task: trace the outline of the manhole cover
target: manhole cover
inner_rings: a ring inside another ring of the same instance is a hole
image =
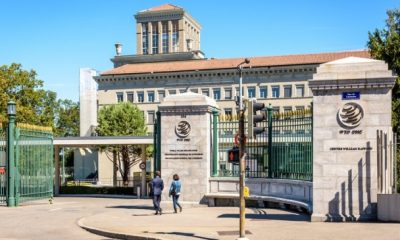
[[[218,235],[223,236],[239,235],[239,231],[217,231]],[[253,234],[250,231],[246,230],[245,233],[246,234]]]

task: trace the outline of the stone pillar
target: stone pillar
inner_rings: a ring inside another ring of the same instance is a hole
[[[152,32],[152,22],[148,22],[147,25],[148,23],[148,53],[149,55],[153,54],[153,40],[152,35],[153,37]]]
[[[185,27],[184,21],[185,20],[182,19],[178,20],[178,34],[179,38],[178,40],[179,44],[178,48],[178,52],[187,52],[186,44],[186,40]]]
[[[380,129],[391,134],[391,91],[395,79],[384,62],[376,60],[350,57],[320,65],[309,84],[309,86],[313,93],[313,200],[313,208],[312,221],[347,221],[376,219],[377,187],[376,131]]]
[[[142,23],[136,23],[136,35],[137,33],[136,37],[137,41],[136,41],[137,43],[136,52],[137,50],[136,54],[141,55],[143,54],[142,43],[143,45],[142,40]]]
[[[211,145],[212,137],[211,125],[212,117],[212,110],[216,108],[216,103],[213,99],[196,93],[187,92],[180,94],[167,96],[163,102],[159,106],[159,110],[161,114],[161,173],[165,186],[163,193],[163,200],[168,200],[168,192],[172,179],[173,174],[178,174],[182,182],[182,193],[181,197],[182,201],[200,203],[202,203],[209,188],[209,179],[211,172],[212,144]]]
[[[173,51],[172,36],[173,29],[172,26],[172,22],[170,19],[168,22],[168,42],[169,46],[168,47],[169,53],[172,53]]]
[[[159,55],[161,53],[165,53],[163,52],[162,39],[163,36],[162,31],[162,22],[160,21],[158,21],[158,46],[159,46],[158,49],[159,49],[158,51]]]

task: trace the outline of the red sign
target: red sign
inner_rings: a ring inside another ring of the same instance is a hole
[[[234,161],[234,157],[235,157],[233,152],[230,152],[229,157],[229,161]]]
[[[0,174],[5,174],[6,170],[5,167],[0,167]]]

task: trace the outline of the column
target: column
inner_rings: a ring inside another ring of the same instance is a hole
[[[137,36],[136,34],[137,44],[136,48],[137,50],[137,54],[141,55],[142,53],[143,55],[143,50],[142,45],[143,47],[142,38],[142,23],[137,23],[136,26],[137,31],[136,32]]]
[[[158,42],[159,49],[158,53],[165,53],[163,52],[162,41],[162,22],[160,21],[158,21],[158,37],[159,35]]]
[[[148,23],[148,44],[149,42],[148,47],[148,54],[153,54],[152,48],[153,46],[152,31],[152,22],[148,22],[147,25]]]
[[[55,175],[54,182],[55,186],[54,190],[54,194],[57,195],[60,193],[60,159],[59,154],[60,156],[60,146],[55,146],[54,148],[55,162],[55,166],[54,164],[55,170]]]
[[[173,53],[172,37],[172,21],[169,20],[168,23],[168,42],[169,46],[168,46],[170,54],[172,51]]]

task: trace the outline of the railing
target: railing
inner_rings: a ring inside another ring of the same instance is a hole
[[[264,127],[266,131],[258,135],[253,139],[247,139],[246,148],[246,177],[251,178],[272,178],[301,180],[312,181],[312,114],[310,109],[307,110],[288,112],[271,116],[272,124],[269,124],[267,120],[260,123],[260,127]],[[239,124],[236,116],[221,116],[218,125],[218,166],[217,177],[235,177],[239,176],[239,168],[238,163],[229,162],[227,152],[235,145],[234,140],[235,136],[238,132]],[[272,109],[270,109],[268,114],[272,114]]]

